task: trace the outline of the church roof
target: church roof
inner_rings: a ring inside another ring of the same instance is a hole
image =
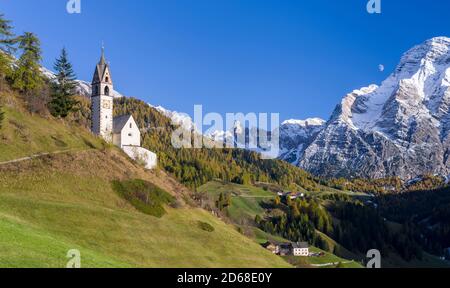
[[[118,116],[113,118],[113,133],[115,134],[120,134],[124,127],[132,116],[133,115],[121,115],[123,116]]]
[[[104,54],[104,48],[102,48],[102,52],[100,60],[96,67],[96,68],[92,82],[93,84],[101,82],[101,79],[103,79],[103,76],[105,72],[109,66],[106,61]]]
[[[296,242],[298,243],[294,243],[292,244],[293,248],[298,248],[302,249],[309,248],[309,243],[305,242]]]

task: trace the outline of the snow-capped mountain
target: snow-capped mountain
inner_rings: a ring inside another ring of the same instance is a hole
[[[304,120],[297,120],[293,119],[283,122],[276,131],[279,136],[279,151],[277,155],[279,159],[289,162],[295,165],[299,163],[296,162],[317,134],[322,130],[326,122],[325,120],[318,118],[311,118]],[[275,131],[269,133],[265,130],[258,129],[257,127],[244,127],[240,121],[236,121],[233,128],[227,131],[211,130],[206,131],[204,135],[216,142],[221,143],[226,143],[237,148],[246,149],[261,153],[265,153],[271,144],[270,143],[264,144],[259,139],[260,133],[266,137],[273,135]]]
[[[149,104],[150,106],[154,108],[162,114],[167,117],[170,118],[173,124],[182,126],[185,130],[193,131],[197,131],[198,130],[196,126],[191,117],[187,114],[175,111],[172,111],[168,110],[161,106],[156,106],[156,107]]]
[[[442,175],[450,174],[450,48],[450,38],[436,37],[413,48],[404,54],[396,70],[379,86],[373,85],[352,92],[344,97],[325,126],[297,159],[291,162],[315,174],[327,176],[357,176],[374,178],[389,176],[398,176],[405,179],[428,173],[436,173]]]
[[[316,118],[304,120],[289,120],[282,123],[279,130],[280,140],[280,158],[320,176],[379,178],[389,176],[398,176],[404,179],[411,179],[419,175],[431,174],[450,175],[450,38],[438,37],[424,42],[405,53],[396,69],[380,86],[372,85],[354,91],[345,96],[337,107],[328,121]],[[236,145],[236,136],[248,133],[248,129],[237,123],[231,131],[205,131],[204,135],[215,141],[222,142],[226,139],[233,140]],[[176,123],[190,130],[195,129],[195,125],[189,115],[158,107],[153,107]],[[77,79],[77,88],[79,93],[88,97],[91,92],[90,83]],[[56,78],[52,72],[43,68],[44,74],[51,79]],[[245,136],[245,144],[236,146],[244,149],[249,138]],[[120,93],[114,91],[115,97],[123,97]]]
[[[326,121],[319,118],[311,118],[304,120],[288,120],[282,123],[280,127],[280,154],[279,158],[298,166],[298,161],[306,148],[310,145],[315,136],[324,128]]]

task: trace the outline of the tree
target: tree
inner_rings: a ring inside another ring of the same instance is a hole
[[[255,217],[255,223],[259,226],[262,221],[262,219],[260,215],[258,213]]]
[[[30,32],[26,32],[18,38],[19,47],[23,52],[20,58],[19,58],[17,67],[13,73],[13,88],[17,89],[26,94],[38,90],[43,84],[43,77],[41,73],[39,64],[42,59],[41,53],[40,41],[35,34]]]
[[[217,201],[217,204],[216,205],[219,210],[222,211],[224,207],[223,203],[224,199],[224,197],[223,193],[220,193],[219,198]]]
[[[13,27],[10,25],[11,21],[4,18],[4,14],[0,14],[0,50],[5,53],[10,54],[15,50],[14,44],[16,43],[17,39],[14,38],[14,34],[12,31]]]
[[[2,127],[2,123],[4,119],[4,112],[2,110],[2,106],[0,106],[0,130]]]
[[[279,196],[277,195],[274,200],[274,204],[275,206],[279,206],[281,204],[281,200]]]
[[[57,77],[56,81],[52,83],[52,99],[49,103],[49,107],[50,111],[54,117],[60,117],[64,118],[68,116],[69,112],[73,110],[77,102],[73,97],[75,94],[75,89],[76,85],[75,81],[76,77],[71,64],[68,59],[68,56],[65,48],[63,48],[60,56],[55,63],[54,68],[57,73]]]
[[[229,193],[227,193],[225,197],[225,203],[226,207],[230,207],[232,205],[232,201],[231,194]]]
[[[3,84],[3,80],[11,75],[12,71],[11,66],[12,58],[10,54],[15,50],[14,43],[15,45],[16,40],[12,31],[13,27],[10,25],[11,21],[5,19],[3,14],[0,14],[0,90]]]
[[[242,184],[245,185],[250,185],[251,183],[251,177],[249,173],[243,173],[242,178]]]

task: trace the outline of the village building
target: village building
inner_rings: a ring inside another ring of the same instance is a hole
[[[309,245],[307,242],[287,243],[278,243],[270,241],[267,242],[261,245],[263,246],[263,247],[270,251],[274,254],[282,256],[289,256],[291,255],[299,257],[306,257],[310,256],[309,249]]]
[[[101,137],[106,141],[119,147],[130,157],[138,162],[142,162],[147,169],[154,169],[157,165],[157,158],[156,154],[141,147],[141,132],[135,120],[132,115],[124,115],[113,117],[114,99],[113,93],[114,89],[111,73],[109,65],[106,61],[104,54],[104,49],[102,49],[102,54],[99,62],[96,66],[91,86],[92,88],[91,99],[92,125],[91,129],[93,133]]]
[[[279,244],[277,243],[272,242],[268,241],[269,242],[264,243],[262,246],[273,253],[273,254],[277,254],[277,256],[280,252],[279,248],[280,248]]]
[[[141,143],[140,144],[141,135],[140,131],[132,115],[124,115],[113,118],[113,144],[117,146],[122,148],[125,146],[133,146],[140,147]]]
[[[292,244],[292,254],[295,256],[302,256],[304,257],[309,256],[309,244],[306,242],[298,242]]]
[[[283,243],[279,245],[279,255],[282,256],[287,256],[292,255],[292,244],[290,243]]]

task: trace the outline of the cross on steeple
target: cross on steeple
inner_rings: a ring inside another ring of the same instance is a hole
[[[100,64],[102,65],[106,64],[105,55],[104,51],[105,51],[104,43],[102,40],[101,55]]]

